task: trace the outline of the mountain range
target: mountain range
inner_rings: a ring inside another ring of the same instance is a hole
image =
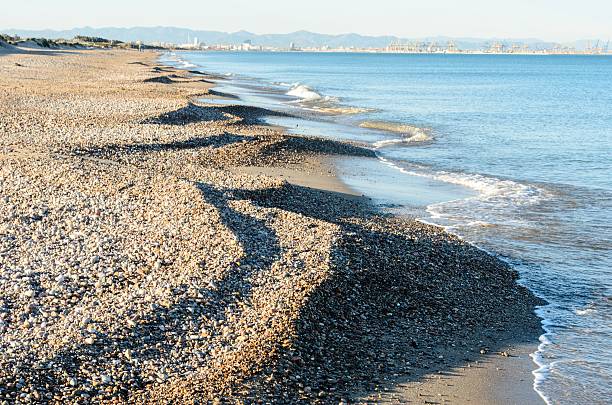
[[[449,41],[453,41],[458,48],[468,50],[486,47],[495,42],[499,42],[505,45],[517,44],[526,44],[533,49],[552,48],[556,43],[548,42],[533,38],[454,38],[442,36],[423,38],[402,38],[394,36],[366,36],[353,33],[337,35],[322,34],[305,31],[300,31],[284,34],[257,34],[245,31],[241,31],[230,33],[218,31],[196,30],[185,28],[157,26],[159,27],[132,27],[128,28],[108,27],[95,28],[91,27],[83,27],[66,30],[42,30],[0,29],[2,33],[24,37],[42,37],[52,39],[69,39],[78,35],[107,38],[126,42],[139,40],[145,43],[162,42],[179,44],[193,42],[196,37],[199,42],[206,44],[240,44],[248,40],[257,45],[281,48],[288,48],[292,42],[298,47],[319,47],[328,46],[333,48],[344,47],[371,48],[382,48],[393,42],[435,42],[443,46]],[[567,45],[582,49],[588,46],[586,41],[577,41]]]

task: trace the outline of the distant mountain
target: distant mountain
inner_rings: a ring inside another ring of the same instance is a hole
[[[174,27],[160,27],[135,27],[127,28],[107,27],[99,28],[85,27],[66,30],[38,30],[0,29],[3,33],[25,37],[42,37],[54,39],[60,38],[69,39],[79,35],[99,37],[124,41],[163,42],[179,44],[190,42],[197,38],[201,43],[210,44],[240,44],[248,40],[257,45],[286,48],[292,43],[299,47],[319,47],[328,46],[333,47],[382,48],[393,42],[412,42],[416,41],[427,42],[435,42],[443,46],[449,41],[454,41],[457,47],[461,49],[480,49],[496,42],[509,46],[516,43],[529,45],[532,49],[551,48],[555,44],[531,38],[523,39],[483,38],[452,38],[443,36],[426,38],[401,38],[394,36],[366,36],[352,33],[339,35],[319,34],[306,31],[301,31],[285,34],[256,34],[245,31],[230,33],[216,31],[196,30]],[[577,43],[567,45],[575,46],[579,49],[583,49],[587,41],[577,41]]]

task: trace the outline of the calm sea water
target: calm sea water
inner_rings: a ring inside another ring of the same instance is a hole
[[[183,53],[164,57],[180,66],[225,74],[230,78],[221,89],[240,94],[243,104],[258,104],[299,113],[307,119],[270,119],[271,123],[284,125],[293,131],[369,143],[378,150],[378,161],[348,162],[342,171],[346,183],[381,202],[403,208],[426,221],[438,224],[512,263],[522,275],[522,283],[551,304],[538,309],[546,331],[535,357],[534,387],[548,402],[570,404],[603,403],[612,398],[612,140],[612,57],[588,56],[417,55],[273,53]]]

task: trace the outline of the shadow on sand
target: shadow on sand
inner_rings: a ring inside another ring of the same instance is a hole
[[[199,184],[203,199],[212,204],[229,230],[236,236],[244,251],[241,262],[260,272],[273,265],[283,253],[274,230],[265,221],[231,209],[231,200],[247,200],[259,207],[276,208],[335,224],[341,228],[340,237],[332,247],[329,277],[311,293],[295,321],[296,334],[289,346],[279,344],[285,337],[280,335],[277,355],[263,366],[261,372],[245,381],[241,375],[233,376],[234,386],[222,388],[218,396],[228,401],[243,400],[249,403],[259,399],[274,403],[337,403],[342,400],[354,400],[409,381],[420,381],[424,373],[433,371],[448,375],[455,368],[475,359],[482,347],[494,353],[510,343],[520,343],[537,336],[539,325],[531,307],[538,302],[529,292],[515,283],[516,275],[498,260],[457,239],[448,237],[438,229],[373,213],[364,202],[341,194],[291,185],[255,191],[225,189]],[[129,401],[135,387],[145,388],[154,382],[123,353],[130,349],[142,360],[176,356],[177,342],[184,342],[188,331],[181,325],[196,324],[212,314],[223,315],[228,307],[248,302],[250,272],[242,267],[230,268],[215,290],[201,286],[199,293],[210,298],[205,305],[200,300],[183,300],[167,308],[159,306],[137,325],[127,328],[116,337],[97,333],[94,345],[76,346],[71,344],[60,350],[50,364],[60,364],[62,368],[49,368],[35,374],[40,381],[61,389],[66,372],[85,382],[89,375],[109,372],[120,364],[130,371],[131,388],[108,393],[107,399]],[[83,370],[83,360],[97,358],[96,370]]]
[[[270,364],[259,377],[250,381],[251,398],[283,399],[290,403],[317,400],[331,403],[371,394],[407,381],[418,381],[427,372],[450,373],[453,369],[477,358],[481,349],[495,353],[508,345],[534,341],[540,332],[540,325],[532,307],[540,302],[531,293],[516,284],[517,275],[501,262],[478,249],[443,233],[440,229],[373,213],[359,201],[334,192],[320,191],[288,184],[283,187],[258,191],[235,190],[230,192],[237,199],[247,199],[260,206],[277,208],[340,225],[341,237],[333,247],[330,277],[312,293],[296,321],[297,337],[290,349],[282,349],[275,364]]]
[[[232,120],[232,116],[238,117],[243,124],[257,124],[261,123],[261,119],[267,116],[286,116],[284,114],[258,107],[253,107],[232,105],[224,106],[200,106],[191,102],[187,105],[179,109],[162,114],[156,117],[148,118],[142,121],[143,124],[180,125],[184,125],[201,122],[222,121]]]
[[[481,350],[496,352],[512,344],[534,341],[540,332],[540,324],[532,309],[541,302],[516,282],[517,274],[499,260],[435,227],[376,213],[365,201],[335,193],[286,184],[280,187],[254,191],[218,188],[198,183],[202,198],[217,210],[223,223],[234,235],[244,251],[242,262],[251,265],[249,272],[239,266],[229,269],[215,292],[205,292],[214,296],[215,307],[223,308],[249,299],[251,271],[261,271],[272,266],[283,253],[274,230],[265,221],[237,211],[231,207],[232,200],[247,200],[256,207],[275,208],[337,225],[341,231],[330,252],[329,273],[324,282],[314,289],[294,321],[295,335],[290,345],[280,345],[285,337],[279,336],[278,354],[264,365],[259,373],[245,381],[243,375],[234,376],[235,386],[222,390],[227,399],[262,400],[280,403],[318,402],[335,403],[343,399],[356,399],[410,381],[420,381],[427,372],[451,373],[454,369],[478,357]],[[228,114],[244,117],[249,114],[256,118],[269,112],[263,109],[237,106],[205,107],[190,104],[185,108],[162,115],[145,122],[179,125],[193,122],[222,119]],[[101,149],[116,154],[222,146],[244,141],[245,137],[226,133],[224,137],[199,138],[167,144],[112,146]],[[336,142],[294,137],[287,137],[262,153],[271,155],[280,151],[329,152],[340,144],[339,154],[365,154],[367,150]],[[207,309],[203,307],[189,313],[180,303],[173,311],[180,315],[174,318],[153,314],[149,324],[156,326],[165,321],[166,330],[180,329],[173,319],[197,324]],[[146,323],[142,332],[113,346],[138,349],[148,337]],[[100,357],[100,363],[112,361],[113,355]],[[164,342],[159,342],[161,352],[150,355],[165,355]],[[198,303],[183,303],[192,307]],[[83,352],[88,357],[96,353]]]
[[[178,141],[166,143],[123,144],[112,144],[103,146],[84,149],[76,149],[71,152],[77,155],[86,155],[98,158],[107,158],[135,154],[173,151],[190,150],[202,148],[221,148],[232,144],[252,141],[254,138],[246,136],[237,135],[226,132],[224,134],[198,138],[192,138],[182,141]]]

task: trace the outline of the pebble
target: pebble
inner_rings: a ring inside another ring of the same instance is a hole
[[[480,347],[469,332],[483,327],[504,329],[531,319],[535,300],[514,282],[514,276],[503,263],[436,227],[378,212],[367,202],[294,185],[279,177],[245,174],[243,166],[287,167],[326,173],[321,167],[307,168],[322,156],[375,157],[375,152],[360,145],[289,135],[258,122],[264,116],[277,113],[250,106],[209,106],[196,100],[208,91],[208,75],[194,75],[177,70],[153,72],[157,54],[109,50],[55,54],[3,54],[0,81],[0,376],[0,398],[62,403],[133,403],[251,403],[255,397],[265,403],[353,403],[355,392],[387,392],[394,378],[407,375],[406,364],[410,364],[414,375],[452,341],[466,341],[455,350]],[[173,74],[168,83],[143,81]],[[12,61],[29,67],[17,69]],[[16,369],[22,378],[15,384]]]

